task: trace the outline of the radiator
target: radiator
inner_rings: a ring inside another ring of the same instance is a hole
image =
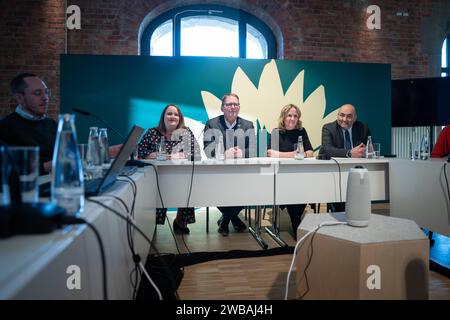
[[[416,143],[420,145],[422,138],[430,129],[430,127],[395,127],[391,129],[391,153],[396,154],[398,158],[409,158],[409,142]],[[432,134],[433,138],[430,142],[430,153],[435,143],[437,138],[437,137],[442,129],[442,127],[432,127]]]

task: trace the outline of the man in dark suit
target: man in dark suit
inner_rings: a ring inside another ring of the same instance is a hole
[[[204,131],[204,146],[206,156],[210,158],[215,157],[215,147],[220,137],[222,137],[225,152],[224,153],[226,159],[240,158],[244,157],[246,158],[256,156],[256,140],[254,130],[253,123],[238,116],[240,109],[239,97],[233,93],[223,95],[221,109],[223,115],[214,118],[207,121]],[[224,236],[229,235],[229,230],[228,225],[231,220],[236,232],[242,232],[246,230],[246,225],[239,219],[238,214],[244,207],[218,207],[222,214],[218,222],[219,226],[218,232]]]
[[[357,120],[356,110],[354,106],[350,104],[344,104],[339,109],[336,121],[324,125],[322,129],[322,144],[320,154],[325,154],[331,157],[336,157],[361,158],[365,157],[365,144],[368,138],[371,134],[367,125]],[[330,206],[332,211],[345,211],[345,203],[331,203]]]

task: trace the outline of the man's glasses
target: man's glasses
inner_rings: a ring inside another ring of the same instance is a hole
[[[37,89],[31,92],[31,94],[37,97],[39,97],[43,95],[44,94],[45,96],[50,97],[51,95],[51,90],[48,88],[44,89]],[[20,92],[20,93],[25,94],[24,92]]]
[[[235,106],[237,107],[240,106],[240,103],[232,102],[230,103],[224,103],[225,108],[226,107],[230,107]]]

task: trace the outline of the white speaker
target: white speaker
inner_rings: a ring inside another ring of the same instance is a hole
[[[346,218],[349,225],[359,227],[367,227],[369,222],[371,211],[370,187],[369,174],[367,169],[361,166],[356,166],[355,168],[351,168],[348,176],[346,200]]]

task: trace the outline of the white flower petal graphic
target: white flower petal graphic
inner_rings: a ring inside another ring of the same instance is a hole
[[[277,126],[279,114],[282,107],[288,104],[295,104],[301,109],[302,113],[301,119],[308,133],[313,148],[319,147],[321,143],[321,131],[324,124],[335,120],[337,115],[337,109],[325,116],[326,105],[325,90],[322,84],[318,87],[304,100],[304,84],[305,70],[300,71],[284,94],[280,77],[275,60],[272,60],[264,66],[259,80],[258,87],[253,84],[243,70],[238,66],[233,77],[231,88],[233,92],[239,96],[241,105],[240,116],[253,122],[256,128],[256,121],[258,120],[261,127],[265,127],[269,132]],[[220,107],[220,99],[206,91],[201,91],[202,98],[209,117],[211,118],[222,114]]]
[[[297,105],[301,108],[303,104],[303,98],[304,78],[304,70],[302,70],[296,77],[291,84],[286,92],[286,93],[285,97],[290,101],[298,101],[301,102]]]
[[[200,147],[201,153],[202,158],[206,158],[206,157],[203,150],[203,130],[205,126],[206,125],[201,122],[196,120],[188,117],[184,117],[185,124],[192,132]]]
[[[221,107],[221,100],[209,92],[207,91],[201,91],[201,94],[206,111],[209,119],[216,117],[222,114]]]

